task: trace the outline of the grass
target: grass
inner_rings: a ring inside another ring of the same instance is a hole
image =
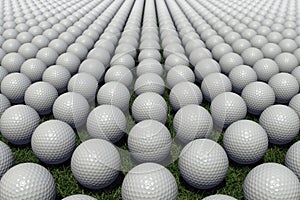
[[[239,165],[231,161],[230,160],[230,165],[225,179],[218,187],[211,190],[199,190],[187,185],[180,175],[178,167],[178,162],[176,161],[172,163],[167,167],[172,173],[176,179],[179,191],[178,199],[182,200],[187,199],[200,199],[213,194],[225,194],[230,195],[238,199],[242,199],[242,190],[243,182],[248,172],[255,166],[264,162],[275,162],[284,164],[285,154],[291,144],[280,146],[270,145],[263,159],[258,164],[248,166]],[[57,200],[73,194],[85,194],[90,195],[100,200],[114,199],[114,200],[121,199],[121,184],[126,173],[121,173],[117,180],[109,187],[98,191],[92,191],[84,188],[78,184],[72,175],[70,167],[70,160],[61,165],[53,166],[44,164],[40,162],[31,149],[30,145],[20,146],[9,144],[15,156],[15,164],[27,162],[32,162],[40,164],[46,167],[51,173],[55,179],[57,191]],[[169,129],[173,137],[175,135],[174,131],[172,127],[173,116],[168,99],[169,90],[166,90],[164,97],[167,101],[169,106],[169,110],[166,125]],[[116,145],[123,149],[128,149],[126,143],[126,135],[125,138]],[[252,116],[247,116],[247,119],[257,121],[257,118]],[[42,122],[52,118],[52,116],[48,117],[42,118]],[[222,133],[218,141],[222,146]],[[205,103],[202,106],[209,109],[209,104]],[[8,143],[2,136],[0,139],[6,143]],[[77,138],[77,145],[81,144],[79,138]],[[299,136],[292,142],[298,141],[300,138]],[[133,97],[131,101],[132,102],[135,97]]]

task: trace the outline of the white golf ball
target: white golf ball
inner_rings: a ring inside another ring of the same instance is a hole
[[[163,166],[155,163],[144,163],[135,167],[128,172],[123,181],[122,186],[122,199],[126,200],[137,199],[161,199],[176,200],[178,193],[178,187],[175,179],[171,172]]]
[[[44,63],[45,63],[46,66],[49,66],[55,64],[56,61],[59,55],[58,54],[55,50],[49,47],[46,47],[41,49],[37,52],[36,57],[36,58],[40,60]]]
[[[218,95],[224,92],[230,92],[232,89],[232,85],[229,78],[225,75],[221,73],[211,73],[204,78],[201,84],[201,90],[203,94],[205,99],[210,102]]]
[[[216,195],[212,195],[204,198],[203,200],[238,200],[235,198],[227,195],[217,194]]]
[[[80,65],[78,72],[85,72],[95,77],[98,82],[101,82],[104,76],[105,72],[105,68],[103,64],[99,61],[95,59],[85,59]]]
[[[288,150],[286,154],[285,161],[285,165],[291,170],[298,176],[298,180],[300,177],[300,162],[299,158],[300,148],[300,143],[299,141],[295,143],[288,149]]]
[[[131,155],[136,161],[141,162],[153,162],[158,163],[164,160],[170,153],[172,143],[172,139],[169,130],[161,123],[157,121],[149,119],[151,120],[145,120],[138,123],[130,130],[128,137],[128,146]]]
[[[127,87],[123,84],[119,82],[113,81],[112,82],[108,82],[103,85],[99,90],[97,94],[97,101],[99,105],[106,104],[113,105],[119,108],[124,112],[128,111],[130,100],[130,93]]]
[[[178,163],[181,175],[186,182],[190,185],[198,189],[209,189],[215,187],[221,183],[224,179],[226,175],[228,169],[229,163],[226,153],[222,147],[217,143],[211,140],[207,139],[197,139],[187,144],[182,150],[180,154]]]
[[[53,107],[53,117],[57,119],[63,121],[67,123],[73,127],[80,127],[86,123],[86,120],[90,110],[90,107],[87,100],[80,94],[73,92],[68,92],[59,96],[55,101]]]
[[[89,134],[92,138],[97,138],[106,140],[111,142],[114,143],[118,141],[123,137],[124,133],[126,130],[126,118],[122,111],[117,107],[112,105],[100,105],[91,111],[87,119],[87,130]]]
[[[25,43],[19,47],[18,52],[19,53],[26,59],[33,58],[35,57],[39,49],[38,47],[31,43]]]
[[[268,43],[264,45],[261,49],[265,58],[273,59],[282,52],[282,51],[278,44],[274,43]]]
[[[149,58],[148,59],[144,59],[144,60],[140,62],[136,68],[136,74],[138,77],[145,73],[155,73],[162,77],[163,73],[163,68],[161,64],[156,60]]]
[[[54,180],[51,174],[47,169],[40,165],[33,163],[23,163],[15,166],[8,170],[1,179],[0,186],[0,193],[1,199],[5,200],[20,199],[25,199],[38,200],[42,199],[55,200],[56,198],[56,188]]]
[[[49,67],[44,71],[42,78],[43,81],[46,82],[50,83],[52,85],[57,89],[58,93],[62,93],[66,91],[69,80],[71,78],[71,74],[70,73],[65,67],[58,65],[54,65]]]
[[[8,73],[8,72],[4,67],[0,66],[0,86],[2,81],[3,80]]]
[[[268,146],[268,136],[266,132],[260,125],[255,122],[248,120],[242,120],[235,122],[229,126],[226,130],[224,134],[223,141],[224,148],[231,159],[236,162],[242,164],[252,164],[257,162],[263,157],[267,150]]]
[[[165,90],[165,84],[163,79],[158,75],[154,73],[144,73],[136,79],[134,86],[134,92],[138,95],[139,95],[146,92],[153,92],[158,94],[163,95],[163,94]]]
[[[15,105],[5,110],[1,117],[0,123],[1,131],[2,136],[8,140],[10,142],[14,144],[20,145],[29,143],[33,132],[40,122],[40,118],[38,114],[34,109],[29,106],[25,105]]]
[[[195,82],[195,76],[193,72],[188,66],[182,65],[178,65],[172,68],[168,71],[166,79],[168,87],[171,89],[177,84],[181,82],[185,82],[187,81],[191,82]]]
[[[299,84],[296,78],[292,75],[291,74],[282,72],[277,74],[272,77],[271,78],[268,83],[273,89],[275,93],[276,98],[276,102],[281,103],[288,103],[294,95],[295,96],[299,91]]]
[[[31,81],[32,82],[40,81],[42,78],[43,74],[47,67],[45,63],[39,59],[35,58],[33,58],[26,60],[21,66],[20,71],[21,73],[26,75]]]
[[[85,187],[89,189],[101,189],[106,187],[116,180],[117,177],[121,168],[121,161],[119,153],[115,147],[109,142],[105,140],[99,139],[90,139],[80,144],[75,150],[72,156],[71,161],[71,168],[73,175],[78,182]]]
[[[224,92],[215,97],[211,103],[210,111],[214,122],[214,125],[218,128],[222,128],[226,127],[234,122],[245,118],[247,113],[247,109],[245,101],[238,95],[234,93],[230,92]]]
[[[229,76],[228,76],[232,84],[233,90],[238,93],[241,93],[244,88],[249,84],[252,82],[258,81],[257,80],[257,75],[255,71],[249,66],[245,65],[240,65],[235,67],[230,71]]]
[[[136,122],[139,122],[147,119],[151,119],[156,120],[164,124],[166,122],[168,109],[167,104],[163,97],[155,93],[151,92],[147,92],[138,96],[134,101],[132,105],[132,114]]]
[[[112,58],[110,62],[110,66],[119,65],[123,65],[127,67],[127,68],[131,70],[132,69],[135,67],[135,61],[131,55],[129,54],[115,54]],[[107,67],[109,66],[104,66]]]
[[[73,53],[75,55],[81,60],[84,60],[82,59],[86,58],[87,54],[88,54],[88,50],[83,44],[79,43],[75,43],[71,44],[68,48],[67,46],[67,52]]]
[[[258,60],[254,65],[253,68],[257,74],[258,80],[266,82],[268,82],[270,78],[278,73],[279,73],[279,68],[276,62],[271,59],[266,58]]]
[[[251,47],[246,49],[241,53],[243,54],[241,54],[244,64],[251,66],[253,66],[256,62],[264,57],[262,51],[260,49],[253,47]]]
[[[109,53],[105,48],[97,47],[95,48],[90,51],[89,52],[87,56],[87,58],[92,58],[97,60],[101,62],[105,67],[106,69],[109,65],[109,64],[111,57]]]
[[[211,116],[209,112],[204,108],[198,105],[187,105],[183,107],[175,114],[173,122],[173,127],[176,134],[176,139],[178,139],[183,143],[187,143],[191,141],[196,139],[209,137],[212,131],[213,125],[213,121]]]
[[[274,104],[275,102],[275,94],[272,88],[267,84],[263,82],[253,82],[249,84],[242,90],[241,96],[245,102],[247,106],[247,109],[249,113],[255,115],[259,115],[268,107]]]
[[[8,145],[1,141],[0,142],[0,179],[14,164],[14,156],[12,151],[9,147]]]
[[[80,63],[80,59],[75,55],[73,53],[67,52],[68,53],[64,53],[59,56],[56,61],[56,65],[60,65],[66,68],[70,73],[72,75],[76,73],[77,73]]]
[[[237,66],[242,65],[243,65],[243,61],[242,57],[238,54],[230,52],[222,56],[219,61],[220,66],[223,73],[228,74],[229,74],[232,69]]]
[[[25,62],[25,59],[21,54],[13,52],[11,53],[9,53],[4,56],[1,61],[1,66],[5,68],[8,72],[9,73],[15,72],[19,72],[22,64]]]
[[[76,144],[76,137],[75,133],[71,127],[67,123],[57,120],[50,120],[45,122],[44,122],[37,127],[33,133],[31,140],[31,146],[34,153],[42,162],[49,164],[59,164],[64,162],[70,158],[75,148]]]
[[[221,71],[221,69],[219,63],[215,61],[216,60],[210,58],[206,58],[198,62],[195,67],[194,71],[196,78],[196,79],[200,84],[206,76],[212,73],[222,72]]]
[[[74,195],[72,195],[64,198],[61,200],[96,200],[96,198],[86,195],[78,194]]]
[[[208,58],[212,58],[212,56],[210,52],[210,51],[203,47],[199,47],[197,48],[196,48],[190,53],[189,58],[190,63],[194,66],[196,66],[197,63],[203,59]]]
[[[9,108],[11,105],[10,101],[8,99],[5,95],[1,94],[0,95],[0,118],[1,116],[5,110]],[[1,126],[0,128],[1,130]]]
[[[133,82],[133,77],[134,79],[131,69],[130,71],[127,67],[120,65],[117,65],[110,67],[105,74],[104,79],[105,82],[108,83],[106,82],[116,81],[122,83],[128,88],[130,88]]]
[[[249,172],[244,182],[243,188],[243,192],[245,200],[256,199],[264,200],[275,199],[285,199],[287,198],[291,200],[296,200],[300,198],[300,184],[298,179],[296,175],[290,170],[286,167],[282,165],[275,163],[265,163],[256,167]]]
[[[274,105],[269,107],[263,111],[259,119],[259,123],[266,131],[268,135],[269,141],[270,143],[282,145],[282,144],[286,144],[292,141],[297,135],[299,131],[299,118],[296,112],[291,108],[287,106],[283,105]]]
[[[274,61],[276,62],[279,68],[280,72],[285,72],[289,73],[293,71],[299,64],[297,59],[295,55],[291,54],[291,53],[284,52],[276,56]]]
[[[49,114],[51,113],[54,102],[57,99],[58,95],[57,91],[50,83],[44,82],[36,82],[28,87],[25,93],[24,99],[26,104],[30,106],[36,110],[40,115],[44,115]]]
[[[83,72],[75,74],[69,81],[68,84],[68,91],[71,92],[75,92],[80,94],[86,98],[89,103],[93,102],[95,100],[98,87],[98,82],[95,77],[87,73]]]
[[[203,97],[202,93],[199,87],[193,83],[189,82],[183,82],[176,84],[171,90],[169,96],[170,103],[172,107],[173,110],[176,111],[185,106],[190,104],[194,104],[199,105],[202,103]]]

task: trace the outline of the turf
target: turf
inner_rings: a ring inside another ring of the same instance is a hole
[[[236,164],[230,160],[230,165],[225,181],[215,189],[209,190],[198,190],[187,185],[180,175],[177,165],[177,161],[174,162],[167,167],[175,177],[178,185],[179,192],[178,199],[184,200],[185,199],[201,199],[212,194],[228,194],[238,199],[242,199],[242,190],[243,182],[248,172],[255,166],[264,162],[275,162],[284,164],[285,154],[291,144],[280,146],[270,145],[266,154],[260,162],[250,166],[244,166]],[[63,164],[56,166],[51,166],[40,162],[31,149],[30,145],[20,146],[9,144],[15,156],[15,164],[26,162],[31,162],[38,163],[46,167],[52,174],[55,180],[57,189],[57,199],[61,199],[64,197],[74,194],[87,194],[99,199],[115,199],[113,200],[121,199],[121,187],[122,181],[126,173],[121,173],[117,180],[109,187],[98,191],[92,191],[84,188],[78,184],[72,175],[70,167],[70,161],[68,161]],[[166,124],[173,137],[174,133],[172,126],[173,114],[169,106],[168,118]],[[123,149],[127,149],[126,142],[126,137],[117,144],[117,145]],[[257,121],[257,118],[252,116],[247,116],[247,119]],[[168,98],[169,90],[167,90],[164,96],[168,103]],[[222,144],[222,133],[218,140],[219,143]],[[44,121],[52,118],[52,116],[41,119]],[[209,109],[209,104],[205,103],[202,105]],[[81,142],[78,136],[77,141],[77,146]],[[299,136],[292,142],[298,141],[300,138]],[[1,141],[7,142],[2,136]],[[134,100],[134,96],[132,101]]]

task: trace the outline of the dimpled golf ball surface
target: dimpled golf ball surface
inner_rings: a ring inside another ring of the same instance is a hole
[[[267,108],[267,109],[263,111],[259,119],[259,123],[266,131],[268,135],[269,141],[270,143],[282,145],[282,144],[286,144],[290,142],[295,138],[299,131],[299,118],[296,112],[291,108],[287,106],[283,105],[274,105]]]
[[[251,164],[256,162],[260,160],[264,155],[268,147],[268,137],[265,131],[260,125],[255,122],[248,120],[242,120],[235,122],[229,126],[226,130],[224,134],[223,141],[224,148],[231,159],[238,163],[243,164]]]
[[[164,199],[173,200],[177,199],[178,191],[178,187],[175,179],[171,172],[163,166],[158,164],[148,162],[150,163],[144,163],[137,166],[130,170],[127,174],[122,184],[122,199],[125,200],[153,199]]]
[[[257,75],[255,71],[250,67],[246,65],[240,65],[235,67],[234,67],[229,74],[229,78],[232,84],[233,88],[234,91],[238,93],[242,93],[241,92],[245,86],[252,82],[257,81]]]
[[[96,97],[96,93],[98,88],[98,82],[95,77],[87,73],[79,73],[75,75],[69,80],[68,87],[68,91],[71,92],[75,92],[80,94],[86,98],[88,102],[92,102],[94,101]]]
[[[187,144],[182,150],[180,154],[178,163],[181,175],[186,182],[190,185],[196,188],[201,189],[209,189],[214,187],[220,184],[224,179],[226,175],[228,168],[229,162],[226,153],[222,147],[217,143],[211,140],[207,139],[197,139]]]
[[[298,93],[299,89],[299,84],[296,78],[290,74],[286,73],[280,73],[278,74],[277,74],[272,77],[271,78],[268,83],[273,89],[275,93],[276,101],[276,102],[281,103],[288,103],[291,99],[294,96]]]
[[[44,199],[51,200],[55,200],[56,196],[56,192],[55,183],[53,178],[51,174],[47,169],[40,165],[33,163],[23,163],[15,166],[8,170],[1,179],[0,186],[0,195],[2,200],[23,199],[39,200]]]
[[[218,95],[224,92],[230,92],[232,89],[232,85],[229,78],[223,74],[221,73],[211,73],[205,77],[201,84],[201,90],[206,100],[210,102]]]
[[[247,111],[247,109],[245,101],[238,95],[234,93],[230,92],[225,92],[221,94],[220,94],[212,101],[210,109],[214,124],[217,128],[222,128],[226,127],[232,123],[236,121],[240,120],[246,117]]]
[[[71,74],[70,73],[65,67],[58,65],[54,65],[49,67],[44,71],[42,78],[42,80],[51,84],[56,88],[59,93],[66,91],[69,79],[71,78]]]
[[[5,77],[4,78],[1,83],[1,93],[5,95],[10,101],[12,103],[20,103],[24,102],[24,97],[26,89],[30,86],[31,82],[29,78],[25,75],[20,73],[13,73],[9,74]]]
[[[85,187],[91,189],[99,189],[104,188],[111,184],[117,177],[119,173],[121,166],[121,162],[119,153],[115,147],[109,142],[105,140],[99,139],[91,139],[82,143],[77,147],[72,156],[71,161],[71,168],[73,175],[78,182]]]
[[[202,103],[203,97],[202,93],[199,87],[193,83],[189,82],[182,82],[177,84],[172,88],[172,89],[169,96],[171,107],[172,105],[173,110],[177,111],[178,110],[186,105],[192,104],[196,104],[199,105]]]
[[[90,107],[87,100],[81,95],[77,93],[73,92],[68,92],[59,96],[55,101],[53,107],[53,114],[54,118],[64,121],[73,127],[79,127],[85,124],[86,122],[87,117],[89,113]]]
[[[113,105],[119,108],[124,112],[128,111],[130,99],[130,93],[126,86],[119,82],[113,81],[111,82],[105,83],[99,90],[97,94],[97,101],[99,105],[106,104]]]
[[[165,84],[163,79],[158,75],[154,73],[147,73],[143,74],[137,78],[134,86],[134,90],[137,95],[139,95],[146,92],[154,92],[161,95],[164,93],[165,89]]]
[[[168,129],[161,123],[157,121],[153,120],[144,120],[135,125],[129,132],[128,141],[128,147],[133,158],[140,162],[160,162],[168,156],[170,152],[172,141],[170,133]]]
[[[62,163],[71,157],[76,144],[76,136],[71,126],[64,122],[57,120],[50,120],[41,124],[37,127],[33,133],[31,140],[31,146],[34,153],[42,162],[49,164],[57,164]]]
[[[74,195],[72,195],[62,199],[63,200],[96,200],[96,198],[86,195],[78,194]]]
[[[28,105],[35,109],[40,115],[50,114],[52,110],[52,107],[54,103],[58,96],[57,90],[50,83],[44,82],[37,82],[29,86],[25,93],[25,97],[24,97],[26,105]]]
[[[217,194],[216,195],[212,195],[204,198],[203,200],[238,200],[235,198],[227,195]]]
[[[298,200],[300,197],[300,184],[298,179],[296,175],[290,170],[286,167],[282,165],[275,163],[265,163],[256,167],[249,172],[244,182],[243,188],[243,192],[245,200],[260,199],[260,200],[281,199]]]
[[[150,92],[146,92],[138,96],[134,101],[132,105],[132,114],[135,120],[135,121],[139,122],[143,120],[150,119],[156,120],[162,122],[160,123],[165,123],[167,118],[167,110],[168,112],[167,104],[163,97],[155,93]]]
[[[106,140],[114,143],[121,139],[126,129],[126,118],[122,111],[117,107],[112,105],[100,105],[90,112],[90,113],[87,119],[87,130],[89,134],[92,138],[97,138]]]
[[[4,143],[5,142],[0,141],[0,178],[5,174],[7,170],[8,170],[13,166],[14,162],[14,156],[12,151],[9,147],[9,146]]]
[[[299,141],[295,143],[288,149],[288,150],[286,154],[285,161],[285,165],[291,170],[298,176],[298,180],[300,177],[300,162],[299,158],[300,150],[300,143]]]
[[[5,95],[1,94],[0,95],[0,118],[1,116],[5,110],[11,106],[11,104],[7,97]],[[1,131],[1,127],[0,129]]]
[[[1,117],[0,121],[1,131],[2,136],[8,140],[10,142],[14,144],[20,145],[29,143],[34,130],[38,126],[40,122],[40,118],[38,114],[34,109],[29,106],[25,105],[15,105],[5,110]]]
[[[213,121],[211,116],[209,112],[204,108],[198,105],[187,105],[183,107],[175,114],[173,122],[173,127],[176,134],[176,138],[180,140],[181,142],[186,143],[199,138],[204,138],[210,136],[213,126]]]
[[[268,107],[274,104],[275,102],[275,94],[273,89],[267,84],[263,82],[253,82],[249,84],[243,89],[241,96],[245,102],[246,103],[248,112],[254,115],[258,115],[262,112]]]

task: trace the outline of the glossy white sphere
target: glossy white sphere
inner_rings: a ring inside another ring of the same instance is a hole
[[[149,119],[150,120],[144,120],[136,124],[130,131],[128,137],[128,147],[131,155],[136,161],[141,162],[151,162],[160,163],[169,156],[171,148],[172,142],[171,135],[169,131],[161,122]]]
[[[55,101],[53,107],[53,117],[57,119],[63,121],[67,123],[73,127],[80,127],[86,123],[86,120],[89,113],[90,107],[87,100],[80,94],[73,92],[68,92],[59,96]]]
[[[45,122],[44,122],[37,127],[33,133],[31,140],[31,146],[34,153],[42,162],[49,164],[59,164],[64,162],[70,158],[75,148],[76,144],[76,137],[75,133],[71,127],[67,123],[57,120],[50,120]]]
[[[40,165],[33,163],[23,163],[15,166],[8,170],[5,174],[1,179],[0,186],[0,193],[1,199],[5,200],[18,199],[25,199],[38,200],[43,199],[56,200],[56,188],[55,184],[54,179],[49,171],[44,167]]]
[[[217,143],[211,140],[207,139],[197,139],[187,144],[182,150],[180,154],[178,163],[181,175],[186,182],[190,185],[198,189],[209,189],[214,187],[220,184],[224,179],[226,175],[228,168],[229,162],[226,153],[222,147]]]
[[[123,136],[126,130],[126,118],[122,111],[117,107],[112,105],[100,105],[91,111],[87,119],[87,129],[89,136],[93,138],[97,138],[109,141],[113,143],[114,143],[120,140]]]
[[[254,199],[259,199],[263,200],[281,198],[287,198],[293,200],[300,199],[300,186],[299,181],[296,175],[290,170],[286,167],[282,165],[275,163],[265,163],[256,167],[249,172],[244,182],[243,189],[244,198],[247,200]]]
[[[135,167],[128,172],[123,181],[122,186],[122,199],[126,200],[135,199],[160,199],[176,200],[178,193],[178,187],[175,179],[171,172],[161,165],[154,163],[144,163]]]
[[[267,109],[263,111],[259,119],[259,123],[266,131],[268,135],[269,141],[271,143],[280,145],[289,143],[290,142],[296,137],[299,131],[300,126],[299,125],[299,118],[297,113],[291,108],[287,106],[283,105],[274,105],[267,108]]]
[[[224,134],[223,140],[223,144],[228,156],[234,161],[241,164],[252,164],[258,162],[265,154],[268,148],[268,136],[266,132],[260,125],[253,121],[247,120],[241,120],[236,122],[235,122],[229,126],[226,130]]]
[[[101,189],[106,187],[116,180],[117,177],[121,168],[121,161],[119,153],[115,147],[109,142],[105,140],[99,139],[90,139],[80,144],[75,150],[72,156],[71,161],[71,168],[73,175],[78,182],[85,187],[91,189]],[[92,157],[93,159],[89,159]]]

